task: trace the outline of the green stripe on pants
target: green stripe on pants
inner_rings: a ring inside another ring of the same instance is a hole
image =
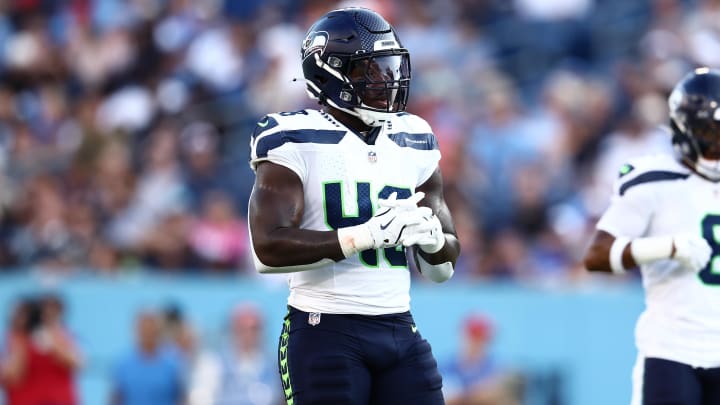
[[[287,354],[289,337],[290,327],[290,320],[288,315],[285,319],[279,345],[279,369],[281,376],[282,383],[287,405],[293,405],[293,395],[288,364]]]

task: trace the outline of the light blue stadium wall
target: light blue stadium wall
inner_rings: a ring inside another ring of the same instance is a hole
[[[593,285],[560,289],[545,289],[503,284],[485,284],[466,285],[456,282],[446,285],[421,284],[414,287],[412,305],[418,328],[431,343],[438,360],[449,357],[457,347],[459,323],[467,312],[477,310],[489,314],[495,319],[497,336],[493,350],[504,363],[532,370],[559,370],[564,380],[564,405],[601,405],[630,403],[630,371],[634,361],[633,331],[635,319],[642,309],[642,292],[639,286]],[[83,405],[106,404],[110,366],[119,353],[123,353],[131,344],[133,315],[137,309],[173,301],[181,304],[191,322],[202,332],[211,335],[219,331],[226,319],[228,309],[237,302],[248,300],[256,302],[269,320],[267,338],[274,347],[285,310],[286,290],[284,286],[252,280],[136,276],[117,279],[79,278],[59,283],[48,278],[42,281],[28,277],[0,277],[0,311],[5,318],[14,299],[20,294],[34,292],[53,286],[65,297],[69,308],[68,323],[78,337],[89,361],[80,379]]]

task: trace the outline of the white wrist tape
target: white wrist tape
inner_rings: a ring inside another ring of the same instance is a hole
[[[672,256],[673,244],[673,240],[671,236],[659,236],[653,237],[638,238],[631,241],[631,252],[634,259],[637,264],[643,264],[663,259],[667,259]]]
[[[454,269],[452,264],[450,261],[435,265],[427,263],[423,257],[418,254],[417,256],[417,263],[421,273],[422,274],[429,279],[437,283],[441,283],[446,281],[451,278],[454,273]]]
[[[338,238],[343,254],[346,259],[361,251],[373,248],[375,244],[374,240],[368,226],[364,224],[337,229]]]
[[[625,270],[622,259],[623,253],[626,247],[630,241],[630,239],[626,237],[616,237],[611,247],[609,254],[609,259],[611,268],[613,273],[620,274],[624,274]]]

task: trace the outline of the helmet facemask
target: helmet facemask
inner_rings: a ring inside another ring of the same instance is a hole
[[[316,54],[316,64],[321,64],[324,70],[333,72],[329,80],[341,83],[340,87],[335,87],[328,83],[322,87],[311,83],[309,87],[316,91],[310,91],[311,97],[318,98],[332,107],[357,117],[368,126],[378,126],[389,119],[391,115],[405,110],[408,98],[411,73],[409,54],[404,48],[370,52],[360,52],[349,57],[340,55],[327,55],[327,64]]]
[[[388,115],[404,111],[407,104],[410,79],[410,69],[409,56],[406,50],[397,49],[373,53],[368,56],[360,55],[351,57],[347,71],[349,82],[343,88],[340,94],[342,100],[354,105],[353,109],[357,116],[369,126],[375,126],[378,122],[388,120]]]
[[[701,112],[699,117],[690,118],[691,115],[686,113],[683,120],[672,119],[671,124],[674,134],[673,143],[685,162],[690,165],[701,175],[713,181],[720,181],[720,110],[716,108],[714,112],[706,111]],[[685,121],[685,125],[678,125],[681,121]]]

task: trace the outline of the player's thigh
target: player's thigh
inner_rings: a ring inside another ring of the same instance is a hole
[[[364,405],[368,404],[370,388],[370,375],[360,358],[357,343],[352,336],[333,329],[331,325],[323,324],[311,326],[296,317],[288,316],[280,339],[279,350],[279,368],[287,403],[295,405],[321,404]],[[294,321],[301,324],[295,327],[288,324]]]
[[[371,404],[376,405],[410,404],[417,405],[433,405],[444,404],[442,389],[442,379],[439,373],[436,361],[432,353],[430,344],[424,339],[419,337],[395,366],[380,373],[374,373],[372,379]]]
[[[702,390],[700,381],[695,371],[691,366],[681,363],[663,359],[653,358],[645,358],[643,364],[642,405],[701,405]]]

